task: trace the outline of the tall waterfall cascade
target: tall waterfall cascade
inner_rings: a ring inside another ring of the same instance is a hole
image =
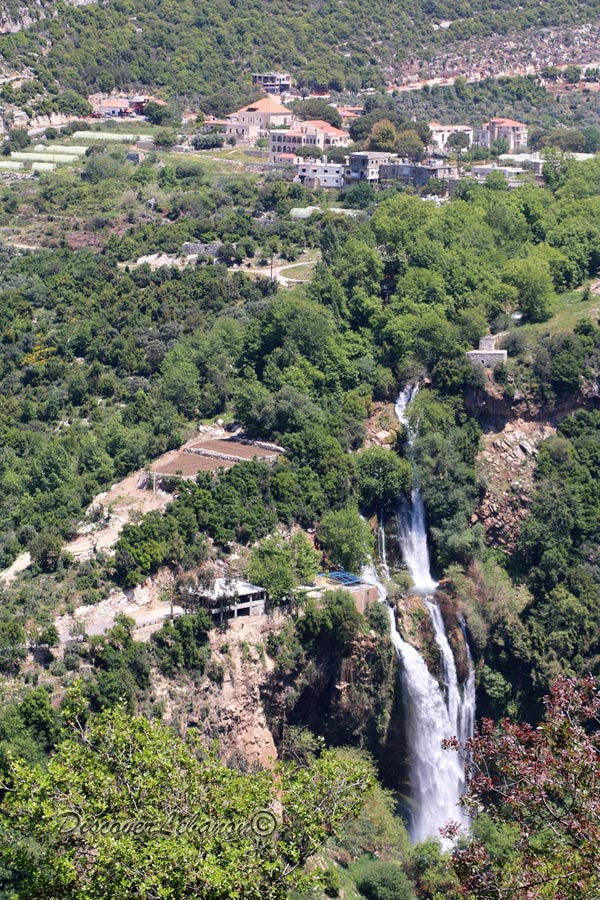
[[[438,585],[431,575],[424,506],[418,486],[415,482],[412,489],[410,505],[403,496],[400,501],[400,506],[397,516],[397,525],[403,558],[411,575],[415,589],[419,592],[432,593]],[[409,385],[402,390],[395,404],[395,412],[398,419],[407,431],[409,447],[413,446],[415,435],[406,414],[407,407],[418,393],[418,385]]]
[[[423,602],[429,614],[441,662],[440,682],[429,670],[418,650],[403,640],[397,628],[394,610],[389,607],[390,633],[402,670],[402,689],[409,760],[411,813],[409,831],[412,841],[417,843],[429,837],[439,837],[439,829],[450,820],[467,825],[468,819],[459,803],[465,784],[465,759],[460,753],[443,750],[442,741],[456,736],[462,743],[473,734],[475,715],[475,674],[468,645],[465,626],[461,620],[468,661],[468,676],[461,689],[458,680],[456,665],[440,609],[433,595],[437,584],[431,575],[424,508],[418,486],[415,482],[410,503],[401,501],[397,519],[399,541],[403,557],[413,580],[416,592],[424,594]],[[418,386],[406,386],[396,402],[396,415],[408,432],[409,444],[413,444],[414,436],[405,409],[418,392]],[[382,574],[389,579],[385,534],[382,521],[379,528],[377,543]],[[373,565],[364,570],[364,578],[377,586],[380,601],[387,601],[386,589]]]

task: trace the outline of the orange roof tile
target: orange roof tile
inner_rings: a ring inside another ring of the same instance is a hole
[[[287,114],[291,115],[292,111],[280,103],[273,97],[268,95],[238,110],[234,115],[239,115],[248,112],[256,112],[273,115],[282,115]]]
[[[347,137],[348,133],[332,125],[328,122],[324,120],[307,120],[303,122],[303,126],[309,126],[316,129],[321,130],[334,135]]]
[[[520,122],[507,118],[499,117],[495,117],[490,120],[490,123],[484,123],[487,124],[493,123],[510,127],[527,127],[525,123]]]

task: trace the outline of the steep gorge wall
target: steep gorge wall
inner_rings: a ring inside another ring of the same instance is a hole
[[[600,401],[600,387],[596,384],[586,384],[577,394],[559,397],[546,404],[532,395],[517,393],[510,399],[488,373],[484,389],[468,391],[465,396],[466,411],[477,420],[483,431],[482,446],[477,458],[477,471],[485,490],[471,520],[471,525],[483,524],[488,545],[509,554],[514,550],[522,522],[527,517],[533,497],[536,458],[542,441],[556,433],[557,426],[564,418],[580,409],[591,410],[598,408]]]

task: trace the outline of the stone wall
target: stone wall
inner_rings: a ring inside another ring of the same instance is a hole
[[[473,363],[481,364],[482,366],[492,368],[500,363],[506,363],[507,359],[507,350],[474,350],[466,353],[467,358]]]

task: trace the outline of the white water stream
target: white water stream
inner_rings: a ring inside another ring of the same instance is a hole
[[[458,802],[465,785],[464,758],[462,754],[442,749],[442,741],[456,736],[463,743],[473,732],[475,713],[475,677],[464,626],[462,622],[469,667],[468,677],[463,687],[459,686],[455,661],[448,639],[441,611],[432,594],[437,584],[431,575],[424,509],[418,486],[414,484],[410,506],[406,500],[398,513],[398,534],[403,557],[418,592],[425,594],[424,602],[431,619],[435,640],[440,653],[442,686],[431,673],[419,652],[402,638],[397,628],[393,609],[389,608],[390,633],[402,670],[402,691],[409,758],[411,811],[410,836],[415,844],[429,837],[439,837],[439,828],[451,819],[467,826],[468,820]],[[416,395],[419,386],[408,386],[401,393],[396,404],[396,413],[401,423],[407,428],[410,445],[415,440],[406,415],[406,406]],[[382,572],[385,578],[389,578],[384,527],[382,523],[378,535],[378,549]],[[366,580],[377,585],[380,601],[387,601],[386,590],[374,567],[370,566],[363,574]]]
[[[397,525],[403,557],[413,580],[414,586],[417,591],[425,593],[432,593],[438,585],[431,575],[424,506],[417,483],[412,488],[410,505],[403,496],[400,501],[400,508],[397,515]],[[419,385],[408,385],[402,390],[395,404],[395,412],[398,419],[407,431],[409,444],[412,449],[414,434],[406,414],[407,405],[417,396]]]

